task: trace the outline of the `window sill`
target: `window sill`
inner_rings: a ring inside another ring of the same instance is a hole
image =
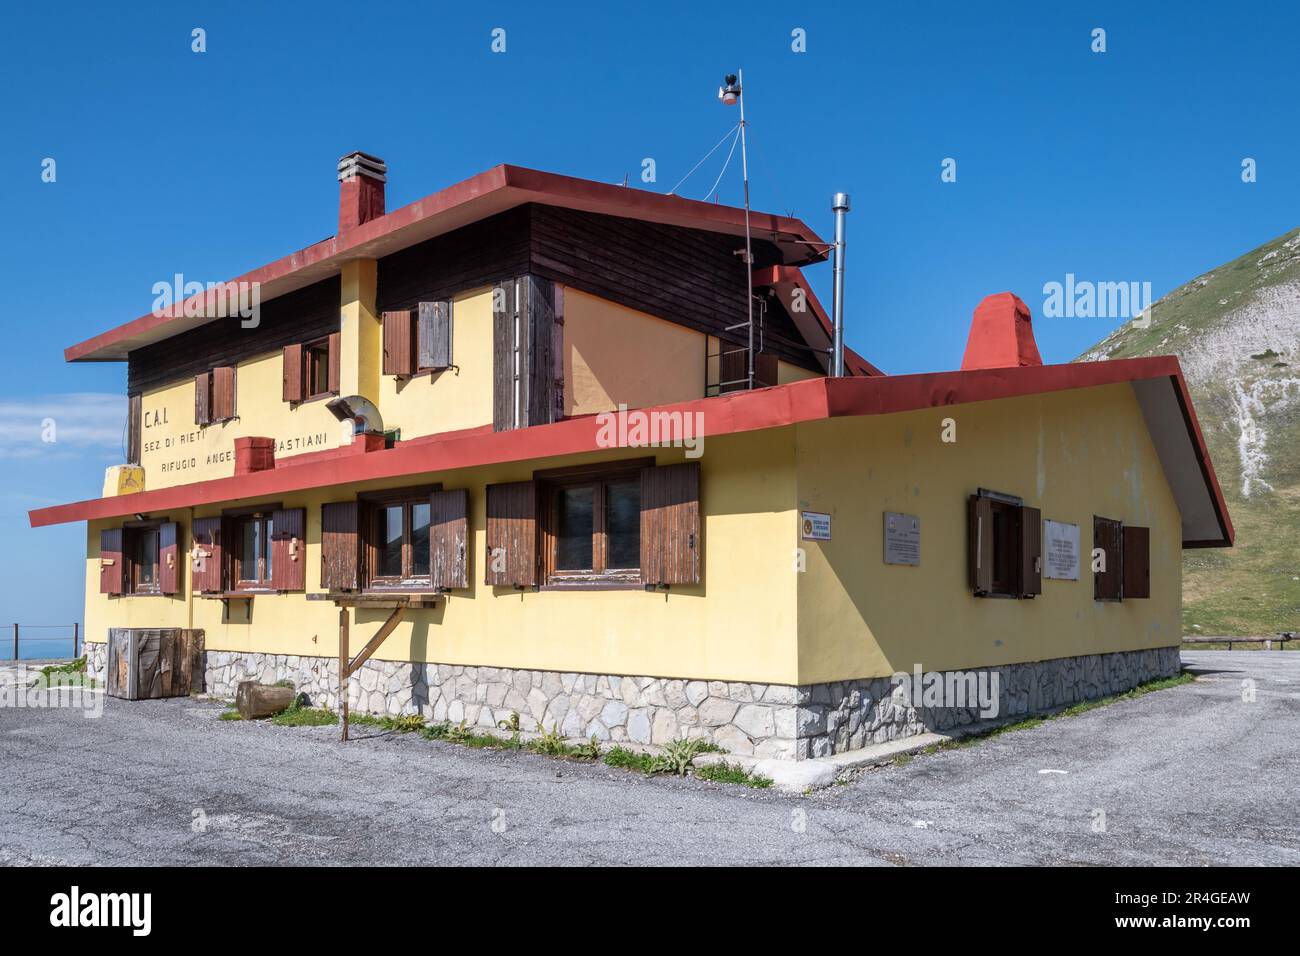
[[[614,578],[606,579],[568,580],[561,578],[551,580],[541,585],[539,591],[587,591],[610,590],[631,590],[638,591],[645,590],[645,586],[640,579],[624,579]]]

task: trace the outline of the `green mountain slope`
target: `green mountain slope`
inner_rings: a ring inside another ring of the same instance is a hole
[[[1263,634],[1300,629],[1300,230],[1296,230],[1189,282],[1152,305],[1148,329],[1127,323],[1080,357],[1080,361],[1174,353],[1180,359],[1236,531],[1235,548],[1184,551],[1184,627],[1188,634]]]

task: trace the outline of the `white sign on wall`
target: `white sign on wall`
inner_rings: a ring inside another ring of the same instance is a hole
[[[831,514],[808,511],[802,511],[801,516],[801,537],[805,540],[831,540]]]
[[[920,560],[920,533],[919,516],[900,513],[884,512],[884,562],[888,564],[919,566]]]
[[[1043,576],[1048,579],[1067,580],[1078,580],[1080,571],[1080,534],[1078,525],[1049,520],[1045,520],[1043,532],[1043,553],[1044,567]]]

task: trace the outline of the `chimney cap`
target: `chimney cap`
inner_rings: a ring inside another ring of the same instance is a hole
[[[383,160],[370,154],[360,151],[354,151],[340,158],[338,162],[338,178],[341,183],[358,175],[363,175],[381,182],[386,182],[387,167]]]

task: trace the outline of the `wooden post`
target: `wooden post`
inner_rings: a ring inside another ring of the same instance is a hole
[[[73,629],[73,660],[77,659],[79,656],[79,622],[74,622]]]
[[[347,607],[340,607],[339,612],[339,699],[341,727],[341,740],[345,743],[348,739],[349,708],[348,703],[348,668],[350,655],[349,644],[349,616]]]

